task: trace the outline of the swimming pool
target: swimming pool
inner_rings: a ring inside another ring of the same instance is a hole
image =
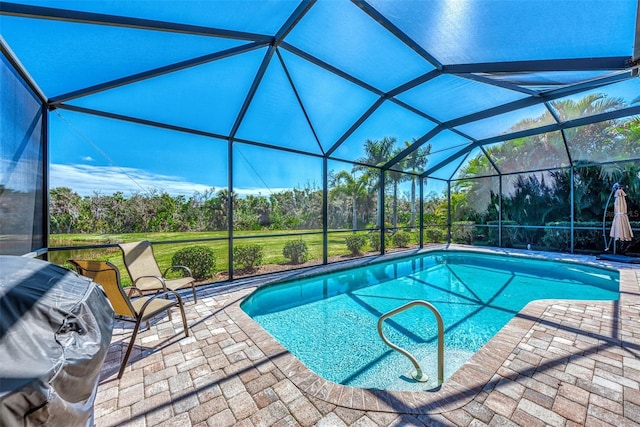
[[[446,380],[530,301],[543,299],[618,300],[619,272],[597,267],[509,256],[490,255],[463,251],[438,251],[267,286],[256,290],[241,304],[241,308],[312,371],[328,380],[349,386],[391,390],[428,390],[437,386],[437,325],[433,314],[424,308],[418,307],[396,315],[384,322],[383,330],[389,339],[412,353],[430,379],[424,384],[410,378],[413,367],[408,359],[384,344],[377,332],[377,322],[381,315],[413,300],[427,300],[440,311],[444,322],[445,364],[444,376]]]

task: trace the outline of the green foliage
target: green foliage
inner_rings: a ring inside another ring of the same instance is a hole
[[[502,223],[503,226],[502,231],[502,245],[506,247],[513,247],[514,243],[518,242],[522,239],[519,238],[519,229],[510,227],[518,224],[514,221],[503,220]],[[487,242],[489,245],[498,246],[499,242],[499,234],[500,230],[499,225],[499,221],[488,221],[487,225],[492,226],[488,228],[488,238]]]
[[[353,234],[345,238],[345,242],[352,255],[360,255],[363,247],[365,246],[367,239],[365,235],[357,234]]]
[[[255,270],[256,267],[262,265],[264,257],[263,250],[261,246],[255,245],[242,245],[240,246],[235,246],[233,249],[233,254],[234,260],[237,265],[240,265],[249,270]]]
[[[205,246],[190,246],[179,250],[172,256],[172,265],[179,265],[188,267],[191,271],[194,278],[199,281],[210,278],[215,274],[215,255],[213,249]]]
[[[452,182],[451,201],[447,199],[448,193],[426,187],[422,207],[425,242],[447,242],[447,222],[453,220],[451,238],[453,242],[499,245],[497,218],[502,218],[502,245],[506,247],[525,247],[530,242],[533,246],[565,250],[570,250],[571,237],[568,230],[553,228],[550,224],[568,225],[572,214],[575,221],[574,247],[581,250],[602,249],[603,240],[600,220],[613,182],[619,182],[629,188],[628,195],[640,194],[640,162],[632,160],[640,157],[640,118],[621,122],[612,120],[568,130],[576,158],[594,159],[588,163],[574,162],[573,168],[549,170],[551,159],[566,158],[566,148],[559,134],[548,133],[521,138],[485,147],[494,160],[492,164],[484,153],[465,164]],[[171,196],[160,189],[130,194],[118,192],[108,195],[97,192],[90,196],[81,196],[69,188],[52,188],[49,194],[50,246],[98,245],[139,239],[189,241],[213,238],[218,270],[228,269],[227,229],[231,216],[236,237],[247,231],[256,236],[267,230],[320,230],[324,227],[322,215],[324,194],[321,189],[309,185],[302,189],[286,190],[268,195],[239,197],[230,191],[210,189],[190,196]],[[368,165],[385,165],[397,150],[394,138],[365,141],[363,157],[350,170],[328,171],[330,192],[327,207],[327,226],[331,229],[380,228],[380,211],[384,211],[388,230],[415,223],[415,176],[407,176],[412,185],[410,198],[395,188],[403,175],[387,171],[384,190],[380,192],[380,169]],[[597,95],[580,100],[560,101],[556,107],[569,112],[560,116],[574,117],[578,111],[610,111],[604,104],[620,102]],[[282,244],[291,237],[282,239],[267,237],[251,238],[263,248],[265,263],[284,263]],[[346,243],[349,250],[357,254],[367,245],[376,251],[380,250],[379,232],[366,233],[364,244],[358,240]],[[395,169],[419,173],[425,168],[423,154],[416,151]],[[6,230],[20,229],[25,208],[17,209],[12,202],[3,224]],[[335,233],[329,240],[331,254],[345,254],[343,234]],[[163,244],[156,253],[163,268],[168,266],[175,249]],[[640,199],[630,196],[627,201],[631,220],[640,218]],[[496,163],[502,170],[517,172],[527,167],[539,172],[505,174],[499,179],[494,175]],[[71,255],[67,251],[52,251],[49,258],[63,261]],[[321,253],[320,243],[304,236],[313,253]],[[16,193],[12,199],[20,204],[28,202],[26,196]],[[119,265],[121,254],[116,250],[109,259]],[[378,199],[380,193],[386,194],[382,204]],[[591,162],[607,161],[599,166]],[[579,226],[593,227],[585,231]]]
[[[441,243],[446,241],[446,229],[443,227],[431,226],[433,227],[428,227],[424,229],[424,239],[425,243]]]
[[[603,251],[605,244],[605,240],[603,235],[601,222],[590,221],[588,222],[574,222],[574,249],[592,251]],[[571,223],[567,221],[561,221],[557,222],[552,222],[545,225],[545,232],[541,240],[543,245],[550,249],[561,251],[570,251],[571,247]],[[610,227],[606,227],[605,230],[607,241],[609,240],[609,235]],[[580,228],[590,227],[595,228],[590,230]]]
[[[468,244],[472,244],[474,240],[475,230],[475,222],[469,221],[457,221],[452,223],[451,232],[451,238],[452,242],[457,243]]]
[[[90,233],[110,234],[184,232],[198,232],[224,230],[228,227],[228,209],[231,205],[235,230],[261,230],[267,228],[275,230],[312,229],[322,228],[322,190],[307,186],[302,189],[287,190],[268,196],[249,196],[242,198],[225,190],[215,192],[213,188],[202,192],[196,192],[190,197],[170,195],[163,191],[154,189],[147,192],[127,195],[119,191],[107,196],[98,192],[94,195],[82,197],[69,188],[60,187],[51,189],[49,193],[50,203],[49,208],[51,234]]]
[[[406,231],[401,230],[394,233],[391,237],[391,241],[395,247],[398,247],[403,248],[408,247],[408,245],[411,239],[411,235],[410,233]]]
[[[373,251],[379,252],[381,248],[380,235],[378,232],[373,232],[368,235],[369,245]]]
[[[300,239],[296,240],[291,240],[286,242],[283,251],[283,256],[290,259],[293,264],[300,264],[306,262],[309,258],[308,248],[306,242]]]

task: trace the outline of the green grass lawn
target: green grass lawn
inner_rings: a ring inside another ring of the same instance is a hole
[[[206,246],[212,248],[216,256],[216,272],[227,272],[229,268],[228,243],[226,232],[189,232],[181,233],[173,232],[171,233],[153,233],[100,235],[82,234],[66,234],[50,235],[49,247],[104,245],[126,242],[146,240],[153,242],[154,253],[162,271],[171,266],[173,254],[180,249],[190,246]],[[287,241],[294,239],[301,239],[306,242],[309,254],[311,260],[322,260],[323,250],[322,234],[306,235],[296,235],[298,231],[272,231],[240,231],[234,232],[234,246],[255,245],[262,247],[264,256],[263,264],[287,264],[291,261],[283,256],[283,248]],[[128,285],[130,281],[123,263],[121,251],[116,247],[104,247],[106,248],[54,251],[49,252],[49,260],[57,264],[64,265],[65,261],[70,258],[87,259],[97,259],[109,261],[116,265],[121,271],[123,284]],[[330,232],[328,236],[328,256],[348,255],[349,251],[345,244],[345,238],[351,233]],[[182,243],[183,240],[222,239],[218,240]],[[283,236],[273,236],[273,234],[292,234]]]

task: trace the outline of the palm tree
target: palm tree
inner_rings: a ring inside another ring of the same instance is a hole
[[[614,121],[603,121],[589,125],[567,129],[565,133],[570,144],[574,161],[610,160],[612,148],[610,143],[616,138]],[[626,106],[624,99],[607,97],[606,94],[591,94],[577,101],[571,99],[552,102],[554,108],[562,121],[618,110]]]
[[[394,146],[396,142],[396,137],[384,137],[380,140],[367,139],[364,144],[364,148],[366,156],[358,159],[355,161],[357,162],[379,167],[385,164],[392,156]],[[361,166],[356,166],[357,168]]]
[[[361,163],[353,167],[353,172],[364,171],[364,176],[366,176],[370,183],[370,189],[375,192],[380,186],[380,180],[379,169],[374,169],[376,173],[372,173],[372,168],[362,165],[364,164],[376,167],[380,167],[390,160],[393,154],[393,148],[396,142],[396,138],[392,137],[384,137],[380,140],[367,139],[364,144],[365,157],[358,158],[356,162]],[[378,210],[376,220],[376,228],[380,227],[380,220],[383,207],[382,200],[378,200]]]
[[[357,229],[357,202],[367,197],[368,196],[367,187],[369,182],[367,177],[363,174],[356,178],[356,176],[344,170],[342,170],[335,175],[334,182],[335,186],[331,192],[331,198],[333,199],[338,196],[343,195],[352,199],[352,228],[355,233]]]
[[[392,184],[393,192],[392,215],[392,226],[394,230],[397,229],[398,203],[398,191],[399,183],[408,179],[410,179],[408,175],[398,170],[389,170],[388,175]],[[404,159],[395,165],[401,170],[404,169]],[[393,157],[400,153],[401,149],[396,149],[393,154]]]
[[[410,177],[411,181],[411,215],[410,226],[415,227],[416,208],[415,197],[416,191],[416,174],[423,172],[427,164],[428,160],[427,158],[431,150],[431,143],[426,146],[413,151],[405,160],[405,166],[409,171],[413,173]],[[408,147],[417,142],[415,137],[412,142],[405,141],[405,146]]]

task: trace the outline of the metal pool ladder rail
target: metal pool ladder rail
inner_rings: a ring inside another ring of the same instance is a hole
[[[399,307],[384,314],[378,319],[378,332],[383,341],[392,348],[409,358],[416,370],[412,375],[415,380],[420,382],[424,382],[428,381],[428,376],[423,373],[422,370],[414,356],[404,349],[390,342],[384,334],[382,327],[385,320],[390,317],[418,305],[426,307],[432,311],[436,318],[438,326],[438,385],[443,384],[444,370],[443,362],[444,356],[444,329],[442,317],[436,307],[424,300],[415,300]]]

